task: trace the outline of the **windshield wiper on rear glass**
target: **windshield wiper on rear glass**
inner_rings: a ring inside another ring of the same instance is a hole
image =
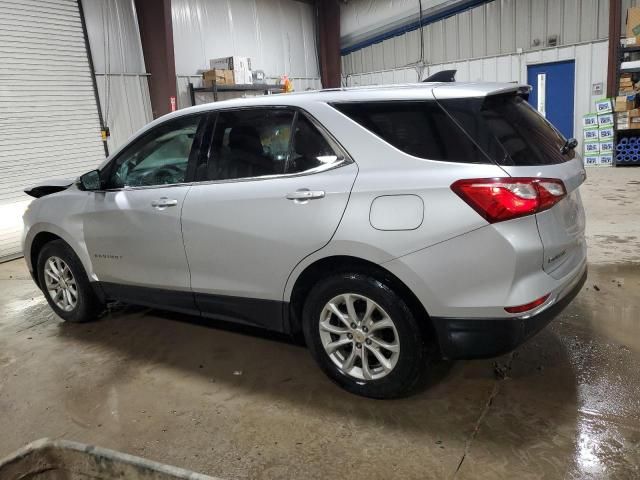
[[[578,145],[578,141],[574,138],[569,138],[571,139],[568,139],[560,150],[560,153],[564,155],[565,154],[567,154],[570,150],[574,150],[577,146]]]

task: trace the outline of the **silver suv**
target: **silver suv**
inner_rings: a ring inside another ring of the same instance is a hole
[[[152,122],[98,168],[74,182],[54,182],[27,190],[35,198],[25,215],[24,248],[26,263],[53,310],[66,321],[79,322],[97,318],[108,301],[120,301],[256,326],[293,335],[302,334],[314,358],[329,377],[350,392],[384,399],[408,394],[419,381],[434,353],[448,359],[489,357],[508,352],[543,328],[576,294],[586,278],[585,218],[578,189],[586,175],[574,145],[527,104],[528,87],[511,84],[426,84],[324,91],[227,101],[182,110]]]

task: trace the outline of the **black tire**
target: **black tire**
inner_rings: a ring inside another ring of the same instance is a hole
[[[37,273],[40,286],[49,305],[59,317],[66,321],[76,323],[91,321],[99,317],[104,310],[104,305],[95,294],[80,260],[70,246],[62,240],[55,240],[46,244],[39,253],[37,264]],[[60,308],[54,301],[46,286],[45,273],[46,262],[52,257],[57,257],[66,263],[73,276],[77,290],[77,301],[72,310],[66,311]]]
[[[409,395],[421,381],[427,369],[429,357],[427,347],[417,320],[403,299],[384,282],[366,274],[356,273],[343,273],[324,279],[314,286],[306,299],[303,311],[303,331],[307,345],[312,355],[323,371],[335,382],[349,392],[366,397],[381,399],[397,398]],[[331,360],[322,343],[319,324],[324,307],[334,297],[349,293],[361,295],[374,301],[387,313],[394,323],[400,345],[397,362],[391,371],[381,378],[369,380],[359,379],[344,372]]]

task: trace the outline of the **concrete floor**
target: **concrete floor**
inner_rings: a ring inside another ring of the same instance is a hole
[[[324,377],[304,348],[264,335],[248,335],[191,322],[155,311],[132,308],[113,313],[102,321],[82,325],[64,324],[51,312],[20,260],[0,265],[0,457],[39,437],[62,438],[99,445],[224,478],[319,478],[351,476],[371,478],[630,478],[640,476],[640,262],[640,169],[591,169],[583,193],[589,221],[588,236],[591,263],[588,283],[572,305],[543,332],[512,354],[498,359],[436,364],[427,389],[408,399],[376,402],[345,393]]]

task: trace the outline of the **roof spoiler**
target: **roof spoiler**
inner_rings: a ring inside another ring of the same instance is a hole
[[[445,82],[449,83],[451,82],[455,82],[455,76],[458,70],[442,70],[444,71],[437,72],[423,80],[423,82]]]

